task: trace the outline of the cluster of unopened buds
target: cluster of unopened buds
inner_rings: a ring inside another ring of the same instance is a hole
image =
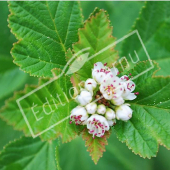
[[[104,136],[105,132],[109,130],[112,125],[113,127],[116,123],[116,120],[128,121],[132,116],[132,109],[130,108],[130,104],[124,102],[127,100],[134,100],[139,93],[138,92],[134,93],[133,92],[135,89],[135,83],[130,79],[131,73],[129,76],[125,75],[119,77],[119,72],[117,68],[113,67],[111,68],[107,67],[107,63],[103,64],[100,62],[96,62],[92,71],[92,78],[87,79],[84,84],[83,88],[80,90],[80,94],[76,96],[76,101],[80,104],[71,111],[70,119],[71,119],[70,123],[75,122],[76,125],[83,125],[87,126],[88,131],[94,138],[95,136],[100,137]]]

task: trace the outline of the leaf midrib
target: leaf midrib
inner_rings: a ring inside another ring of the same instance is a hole
[[[59,34],[54,20],[52,17],[51,13],[49,8],[48,1],[46,1],[46,5],[49,13],[50,15],[51,20],[52,19],[55,30],[55,31],[57,34],[59,38],[61,44],[64,51],[65,53],[66,51],[66,49]],[[59,1],[57,8],[58,8],[60,2]],[[57,11],[57,10],[56,9],[56,11]]]

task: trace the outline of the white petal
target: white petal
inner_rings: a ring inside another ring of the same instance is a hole
[[[107,121],[109,125],[109,126],[113,126],[116,122],[115,118],[114,120],[109,120]]]
[[[100,85],[102,83],[106,75],[105,73],[101,72],[97,73],[96,73],[94,77],[94,78]]]
[[[123,95],[123,98],[126,100],[134,100],[137,96],[133,93],[128,93],[127,95]]]
[[[116,67],[112,67],[114,68],[111,68],[111,73],[114,75],[112,76],[116,76],[117,75],[119,71],[118,70]]]
[[[99,70],[105,66],[100,62],[98,62],[94,64],[94,69],[98,69]]]
[[[124,99],[120,96],[120,97],[113,99],[110,101],[115,105],[122,105],[124,103]]]

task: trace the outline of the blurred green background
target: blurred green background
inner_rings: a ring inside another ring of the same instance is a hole
[[[64,170],[76,170],[74,169],[89,170],[101,170],[105,169],[110,170],[138,170],[142,169],[149,170],[170,170],[170,165],[169,161],[170,157],[170,152],[165,147],[160,146],[157,158],[148,159],[144,159],[137,155],[134,155],[131,150],[130,151],[126,145],[119,142],[113,132],[112,135],[108,141],[109,145],[106,147],[106,151],[103,156],[99,161],[100,162],[95,166],[85,147],[85,143],[80,137],[74,140],[70,143],[64,144],[59,148],[60,160],[61,168]],[[23,89],[26,84],[37,84],[37,79],[28,75],[22,71],[12,62],[12,58],[10,52],[13,43],[16,42],[14,35],[12,35],[8,27],[7,18],[9,13],[8,9],[7,2],[0,2],[0,108],[5,104],[5,100],[12,96],[14,91]],[[113,29],[113,35],[118,39],[127,34],[130,30],[135,21],[138,16],[141,9],[145,2],[122,2],[100,1],[98,2],[81,2],[82,10],[84,16],[84,20],[88,18],[89,14],[93,11],[95,7],[99,7],[108,11]],[[5,145],[10,141],[23,135],[23,132],[14,131],[12,127],[7,125],[4,121],[0,119],[0,150],[2,150],[4,145]],[[3,65],[1,64],[3,61]]]

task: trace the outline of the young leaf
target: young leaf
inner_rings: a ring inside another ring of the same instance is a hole
[[[109,131],[105,132],[105,135],[104,136],[99,138],[100,137],[95,137],[94,140],[91,134],[89,134],[87,129],[84,129],[82,133],[82,137],[85,142],[85,146],[86,145],[88,149],[86,150],[90,152],[90,155],[95,164],[97,164],[98,161],[101,156],[102,158],[103,153],[105,150],[105,145],[108,145],[107,138],[109,138],[110,134],[110,132]]]
[[[43,170],[56,170],[55,155],[55,147],[60,144],[58,144],[58,141],[48,142],[43,142],[38,138],[35,139],[31,138],[22,137],[22,138],[13,142],[8,144],[1,153],[0,156],[0,168],[5,169],[17,170],[21,170],[25,169],[30,170],[37,168]]]
[[[91,15],[89,19],[85,22],[84,28],[79,29],[78,33],[79,37],[79,41],[73,45],[73,54],[76,54],[81,51],[81,55],[84,54],[88,54],[88,61],[86,58],[86,62],[82,67],[82,60],[80,59],[76,66],[77,68],[80,64],[81,68],[81,69],[76,72],[78,78],[82,80],[86,80],[87,78],[91,77],[91,70],[93,67],[94,63],[99,61],[104,63],[108,62],[110,66],[112,62],[118,58],[117,52],[113,50],[115,39],[112,35],[112,27],[110,26],[110,22],[108,18],[108,16],[106,12],[102,10],[96,9]],[[70,53],[70,49],[66,55],[67,60],[71,58],[72,56]],[[110,47],[107,47],[112,44],[114,44]],[[76,68],[74,69],[71,70],[76,70]]]
[[[170,102],[170,95],[169,91],[170,85],[170,77],[151,77],[150,74],[156,70],[153,69],[134,80],[136,83],[136,89],[139,93],[138,97],[133,101],[130,102],[133,113],[132,119],[126,122],[121,121],[117,121],[117,123],[115,126],[115,130],[118,137],[122,142],[126,142],[129,148],[131,148],[134,153],[142,156],[143,157],[151,158],[152,156],[156,156],[158,149],[159,144],[164,146],[170,149],[170,126],[168,122],[170,118],[170,106],[169,108]],[[143,67],[143,62],[140,62],[133,71],[140,73],[141,71],[145,71],[146,67]],[[147,63],[144,64],[147,65]],[[156,64],[155,65],[156,68]]]
[[[138,16],[140,10],[144,4],[144,2],[140,1],[125,1],[124,3],[120,3],[115,1],[98,1],[97,3],[94,1],[81,1],[82,12],[83,14],[85,19],[89,17],[90,11],[92,11],[97,7],[101,9],[106,9],[104,10],[108,11],[110,17],[111,23],[114,23],[114,31],[113,35],[117,38],[122,38],[123,35],[127,34],[127,33],[131,27],[134,21]],[[118,47],[117,45],[116,48]]]
[[[78,38],[77,34],[78,28],[82,27],[82,16],[79,3],[77,2],[65,2],[59,1],[51,2],[47,1],[27,2],[18,2],[11,1],[9,4],[9,9],[11,14],[9,17],[9,25],[13,33],[19,41],[14,46],[12,50],[12,55],[14,58],[14,62],[21,67],[21,69],[35,76],[42,77],[52,77],[51,69],[56,68],[62,68],[66,65],[65,57],[65,53],[67,49],[72,47],[72,43],[77,42]]]
[[[67,142],[76,137],[79,130],[79,127],[74,124],[69,124],[69,116],[71,111],[77,104],[72,97],[73,90],[72,85],[70,81],[70,77],[64,75],[50,83],[45,85],[49,80],[50,79],[43,79],[39,82],[39,86],[43,85],[40,89],[32,93],[32,90],[35,90],[38,86],[26,86],[25,91],[15,93],[13,98],[9,99],[6,105],[0,112],[0,116],[5,120],[11,125],[13,125],[16,130],[23,130],[25,134],[30,136],[31,130],[32,130],[33,135],[40,135],[40,132],[42,140],[50,140],[55,138],[61,135],[63,142]],[[17,104],[16,100],[24,96],[24,94],[29,95],[19,101],[20,109]],[[56,72],[59,73],[59,71]]]
[[[138,30],[138,31],[145,46],[152,60],[156,60],[159,64],[161,68],[160,72],[157,73],[157,75],[169,75],[170,73],[169,64],[170,66],[170,50],[168,45],[170,42],[169,30],[170,28],[170,19],[169,21],[170,13],[169,14],[170,3],[168,2],[146,2],[145,6],[143,7],[138,19],[136,21],[133,27],[132,26],[132,30]],[[132,36],[128,38],[127,38],[124,43],[122,48],[122,52],[121,56],[126,56],[130,53],[132,53],[135,49],[140,59],[141,60],[147,60],[143,57],[145,56],[143,49],[139,40],[137,36]]]
[[[144,159],[138,156],[139,155],[135,155],[126,147],[127,146],[119,141],[114,133],[111,133],[110,138],[109,136],[108,143],[109,143],[106,147],[106,151],[103,156],[98,162],[97,165],[91,160],[91,158],[86,150],[86,147],[84,147],[85,143],[82,139],[83,138],[79,137],[75,139],[71,142],[62,144],[59,148],[60,154],[60,164],[63,169],[64,170],[73,170],[78,169],[85,170],[89,169],[90,170],[104,170],[102,169],[111,170],[144,170],[142,169],[151,170],[152,168],[152,160]],[[134,160],[132,164],[132,161],[129,160]],[[79,149],[74,149],[77,148]],[[138,166],[141,165],[143,166]]]

